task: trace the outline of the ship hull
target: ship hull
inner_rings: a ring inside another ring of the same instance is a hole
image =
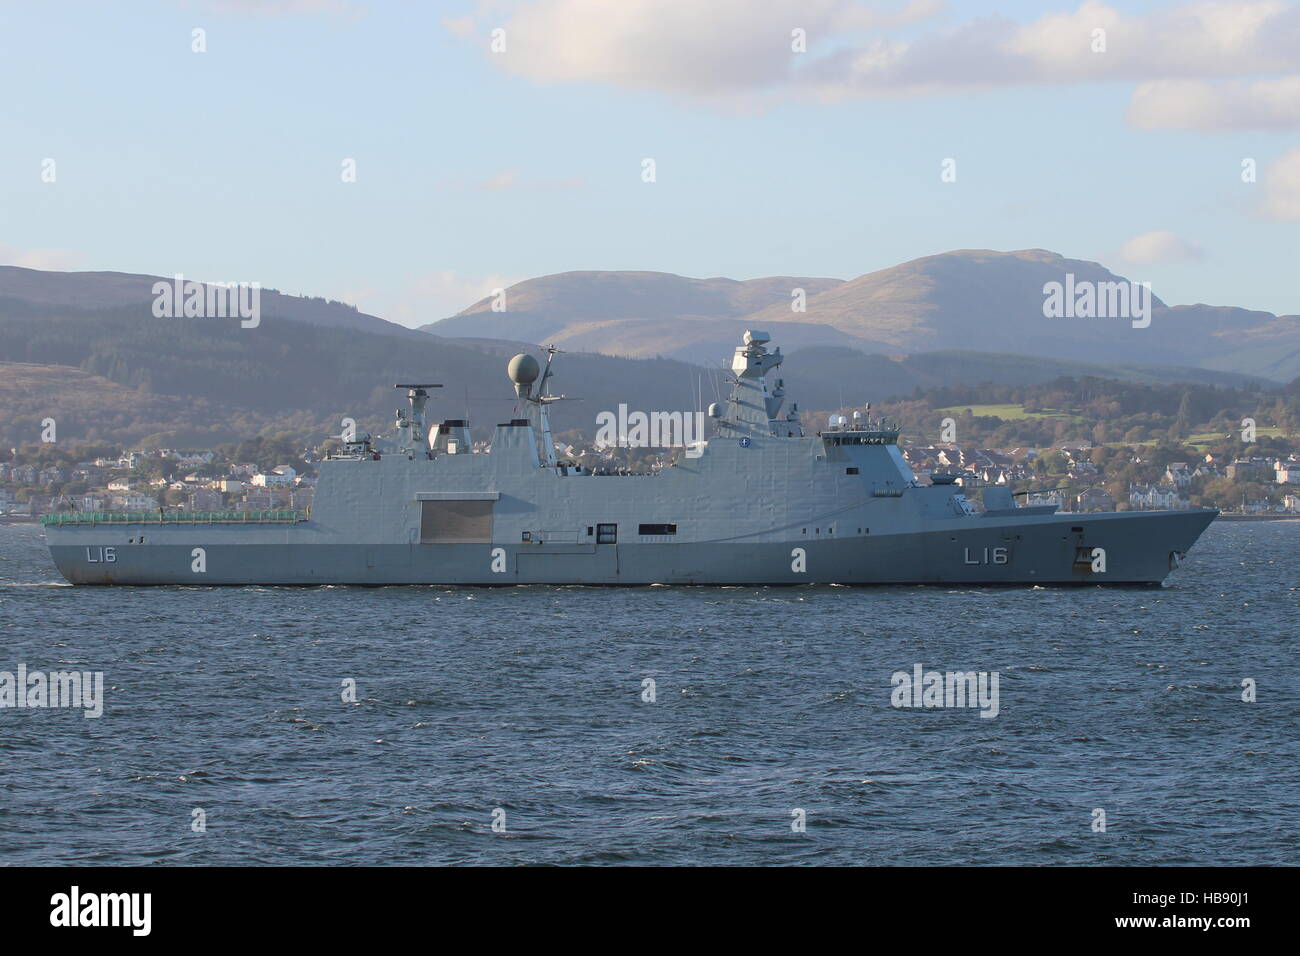
[[[50,526],[46,531],[52,557],[63,576],[73,584],[96,585],[598,585],[631,586],[658,584],[687,585],[912,584],[959,585],[1088,584],[1158,585],[1163,582],[1218,512],[1210,510],[1041,516],[1021,520],[986,518],[933,522],[933,529],[761,541],[750,540],[597,544],[506,543],[440,544],[342,542],[310,521],[259,530],[223,525],[154,525],[142,536],[129,526]]]

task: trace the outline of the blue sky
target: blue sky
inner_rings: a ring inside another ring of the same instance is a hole
[[[0,69],[4,146],[0,153],[0,262],[46,268],[129,271],[243,282],[352,301],[365,310],[412,326],[447,316],[508,281],[574,269],[654,269],[694,276],[830,275],[846,278],[952,248],[1044,248],[1106,264],[1174,303],[1200,301],[1300,313],[1295,271],[1300,210],[1300,23],[1293,5],[1267,0],[1204,5],[1125,3],[855,3],[847,1],[537,0],[432,4],[227,0],[216,2],[0,4]],[[1106,29],[1107,51],[1089,51],[1092,22]],[[789,51],[794,27],[808,30],[807,53]],[[1259,181],[1242,183],[1241,161],[1255,159]],[[506,52],[491,53],[491,29],[505,29]],[[941,162],[956,159],[956,182],[941,181]],[[206,30],[206,53],[191,51],[194,28]],[[356,182],[342,182],[342,162],[356,159]],[[645,157],[656,161],[656,182],[641,181]],[[42,182],[43,160],[54,159],[55,182]]]

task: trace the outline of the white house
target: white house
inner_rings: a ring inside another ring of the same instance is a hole
[[[112,509],[126,511],[152,511],[158,509],[158,503],[156,499],[147,495],[133,493],[129,494],[115,495],[110,498]]]
[[[261,487],[280,487],[292,485],[296,476],[296,470],[287,465],[280,465],[268,472],[261,472],[254,474],[251,480],[252,484]]]
[[[1139,509],[1174,509],[1187,507],[1187,499],[1181,498],[1176,488],[1169,486],[1151,485],[1130,485],[1130,506]]]
[[[1283,484],[1300,484],[1300,461],[1280,460],[1275,463],[1275,469],[1276,483]]]

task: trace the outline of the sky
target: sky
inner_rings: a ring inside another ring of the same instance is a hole
[[[419,3],[342,0],[166,0],[121,4],[0,2],[0,263],[47,269],[120,271],[238,282],[340,300],[412,327],[451,315],[512,281],[569,270],[654,270],[698,277],[855,276],[954,248],[1049,249],[1151,284],[1160,298],[1300,314],[1300,7],[1280,0],[1143,3],[892,0],[501,0]]]

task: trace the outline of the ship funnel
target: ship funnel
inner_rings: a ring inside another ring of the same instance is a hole
[[[533,356],[526,353],[521,353],[513,357],[508,364],[507,373],[515,388],[517,395],[522,398],[529,398],[532,386],[541,372],[539,363]]]

